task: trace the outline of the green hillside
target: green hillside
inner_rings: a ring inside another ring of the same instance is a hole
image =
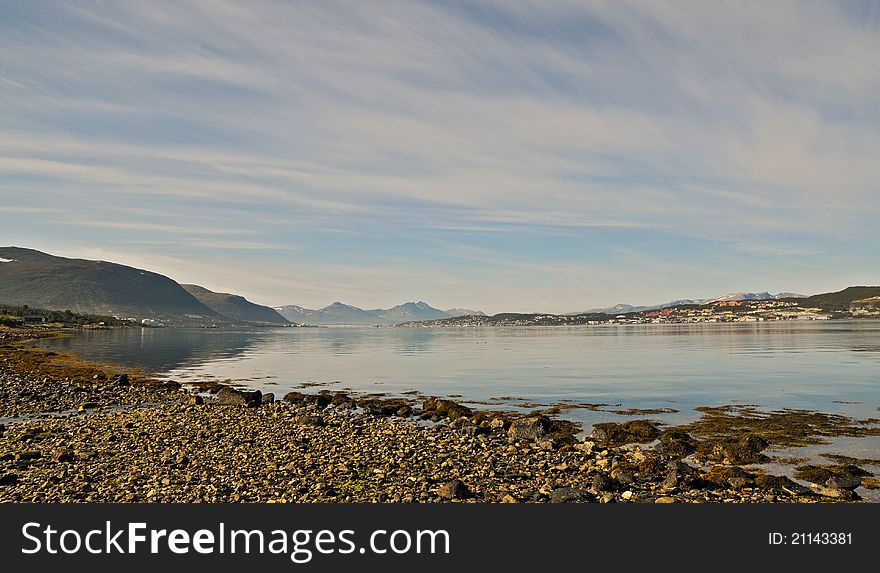
[[[291,323],[272,308],[253,303],[241,296],[225,293],[214,292],[197,285],[181,284],[183,288],[202,303],[221,315],[235,320],[285,325]]]
[[[880,286],[852,286],[837,292],[818,294],[799,300],[802,307],[809,308],[817,307],[829,311],[845,311],[849,309],[850,305],[853,301],[880,296]]]
[[[200,302],[172,279],[156,273],[108,262],[57,257],[34,250],[15,247],[0,247],[0,301],[6,304],[23,305],[54,310],[71,310],[76,312],[127,317],[173,317],[187,314],[215,318],[218,314]]]

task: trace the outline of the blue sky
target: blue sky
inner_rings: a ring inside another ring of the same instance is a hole
[[[578,2],[562,0],[453,2],[107,1],[3,2],[0,6],[0,243],[139,266],[217,290],[239,292],[260,303],[320,307],[339,299],[363,307],[385,307],[408,300],[487,310],[565,312],[623,302],[642,304],[746,290],[818,292],[880,281],[877,241],[880,230],[880,5],[876,2]]]

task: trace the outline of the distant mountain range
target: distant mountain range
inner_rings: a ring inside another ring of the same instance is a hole
[[[329,306],[319,309],[308,309],[294,305],[276,307],[275,310],[288,320],[301,324],[318,325],[387,325],[413,321],[434,320],[471,315],[485,316],[484,312],[466,309],[451,309],[444,311],[433,307],[422,301],[405,303],[388,309],[376,309],[366,310],[339,302],[335,302]]]
[[[149,271],[109,262],[59,257],[30,249],[15,247],[0,247],[0,303],[52,310],[65,310],[126,318],[146,318],[178,321],[227,322],[287,325],[291,323],[315,325],[384,325],[411,321],[441,319],[483,313],[466,309],[439,310],[423,302],[410,302],[387,309],[365,310],[338,302],[316,311],[292,305],[275,309],[253,303],[239,295],[212,291],[198,285],[178,283],[168,277]]]
[[[465,316],[487,316],[481,311],[458,308],[440,310],[420,301],[401,304],[388,309],[366,310],[339,302],[314,310],[292,305],[271,308],[253,303],[238,295],[211,291],[197,285],[181,285],[170,278],[150,271],[108,262],[59,257],[21,247],[0,247],[0,303],[130,318],[180,319],[205,323],[252,323],[282,325],[293,323],[311,325],[384,325],[450,319]],[[837,292],[806,296],[794,293],[744,292],[727,294],[708,299],[683,299],[650,306],[618,305],[559,316],[588,315],[617,315],[685,305],[701,305],[725,301],[750,301],[797,299],[801,307],[846,312],[856,300],[874,306],[873,298],[880,297],[880,286],[853,286]]]
[[[807,298],[806,295],[786,292],[774,294],[765,291],[760,293],[750,292],[731,293],[708,299],[682,299],[660,304],[644,306],[634,306],[627,304],[618,304],[611,307],[591,309],[586,311],[568,314],[592,314],[596,313],[611,314],[622,314],[655,310],[677,306],[688,305],[701,305],[715,302],[753,300],[757,301],[762,300],[797,299]]]

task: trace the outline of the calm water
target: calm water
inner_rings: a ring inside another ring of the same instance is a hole
[[[84,333],[70,338],[47,340],[40,344],[71,350],[90,358],[136,366],[156,374],[181,381],[210,377],[281,394],[313,383],[325,388],[396,394],[414,390],[430,395],[450,396],[507,407],[526,402],[549,405],[560,401],[617,404],[621,408],[674,408],[679,412],[655,416],[672,423],[696,418],[695,406],[750,403],[765,408],[815,409],[863,418],[880,416],[880,321],[818,321],[768,324],[653,325],[572,327],[423,329],[397,328],[298,328],[222,330],[135,329]],[[587,424],[621,417],[612,413],[574,410],[568,415]]]

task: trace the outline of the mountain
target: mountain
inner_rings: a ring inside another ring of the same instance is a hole
[[[808,297],[801,301],[801,306],[808,308],[820,308],[827,311],[844,311],[848,310],[852,302],[859,300],[867,299],[880,296],[880,286],[852,286],[836,292],[819,294]]]
[[[316,324],[315,320],[319,320],[320,311],[308,309],[295,305],[285,305],[287,306],[274,307],[274,310],[286,319],[294,323],[303,324]]]
[[[475,311],[467,309],[453,309],[449,311],[443,311],[435,308],[422,301],[405,303],[388,309],[378,309],[364,310],[357,307],[337,302],[321,309],[313,310],[294,305],[281,306],[275,308],[283,317],[293,322],[312,325],[387,325],[413,321],[434,320],[466,315],[485,315],[480,311]]]
[[[411,321],[432,320],[446,318],[450,318],[450,315],[421,301],[416,302],[409,302],[399,305],[387,310],[377,309],[370,312],[387,323],[398,323]]]
[[[323,308],[315,310],[309,309],[294,305],[281,306],[274,309],[287,320],[298,323],[312,325],[379,325],[383,322],[375,315],[360,308],[338,302],[334,303]]]
[[[465,316],[487,316],[484,312],[476,310],[461,308],[454,308],[443,311],[451,318],[455,318]]]
[[[707,299],[680,299],[661,304],[645,306],[635,306],[627,304],[618,304],[611,307],[592,309],[578,313],[570,314],[591,314],[595,313],[610,314],[622,314],[655,310],[677,306],[690,305],[700,305],[726,301],[771,300],[798,298],[806,298],[805,295],[786,292],[774,294],[765,291],[760,293],[748,292],[731,293]]]
[[[320,316],[321,324],[349,324],[353,325],[358,324],[375,325],[380,323],[377,316],[360,308],[345,304],[337,301],[326,307],[320,309]]]
[[[185,315],[213,318],[220,318],[216,312],[199,301],[172,279],[153,272],[108,262],[58,257],[30,249],[14,247],[0,247],[0,301],[7,304],[26,305],[54,310],[70,310],[78,312],[129,317],[181,317]]]
[[[288,325],[289,321],[272,308],[253,303],[241,296],[225,293],[214,292],[198,285],[186,284],[180,284],[183,288],[203,304],[223,316],[235,320],[251,322]]]

